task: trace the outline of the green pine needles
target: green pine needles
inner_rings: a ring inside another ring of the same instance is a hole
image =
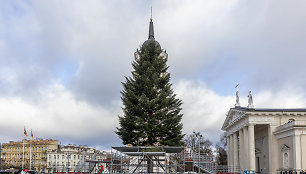
[[[170,83],[170,75],[167,71],[169,67],[166,65],[167,59],[167,54],[161,49],[159,45],[154,42],[150,42],[147,45],[143,45],[140,50],[137,50],[134,62],[132,64],[134,71],[132,71],[132,77],[126,77],[126,82],[122,83],[124,88],[121,92],[123,105],[123,116],[119,116],[119,121],[120,125],[117,129],[116,133],[122,140],[124,144],[131,144],[135,146],[179,146],[183,145],[182,125],[181,120],[183,115],[180,113],[182,101],[176,98]]]

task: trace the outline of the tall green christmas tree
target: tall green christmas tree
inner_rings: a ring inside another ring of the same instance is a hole
[[[176,98],[170,83],[170,75],[167,71],[169,67],[166,64],[168,57],[167,53],[161,49],[160,44],[155,40],[154,35],[153,23],[151,18],[149,29],[149,38],[143,44],[140,49],[135,52],[135,59],[132,65],[134,69],[132,72],[132,77],[126,77],[126,82],[122,83],[124,88],[121,92],[123,105],[123,116],[119,116],[119,121],[120,125],[117,129],[117,133],[122,140],[124,144],[128,144],[144,146],[181,146],[183,143],[182,127],[181,118],[182,120],[181,107],[182,101]]]

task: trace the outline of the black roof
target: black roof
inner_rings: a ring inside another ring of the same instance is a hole
[[[121,152],[141,152],[145,149],[151,149],[158,148],[162,148],[164,152],[169,153],[178,153],[184,150],[184,147],[176,146],[170,146],[160,147],[156,147],[138,146],[140,147],[136,146],[129,147],[127,146],[120,146],[118,147],[111,147],[114,149]]]
[[[306,112],[306,108],[286,108],[288,109],[281,108],[283,109],[277,108],[256,108],[240,107],[236,107],[231,109],[235,109],[243,111],[248,111],[263,112]]]

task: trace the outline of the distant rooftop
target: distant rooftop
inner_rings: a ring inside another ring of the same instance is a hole
[[[29,144],[31,142],[33,144],[47,144],[52,143],[52,144],[56,143],[57,145],[58,141],[59,140],[47,139],[35,139],[31,140],[24,140],[25,144]],[[3,145],[12,145],[21,144],[24,142],[22,141],[15,141],[17,142],[13,141],[9,141],[9,143],[3,143]]]

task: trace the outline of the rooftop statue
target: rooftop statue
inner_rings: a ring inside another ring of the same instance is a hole
[[[239,83],[237,83],[235,87],[236,89],[236,102],[235,107],[240,107],[239,96],[239,88],[238,90]]]
[[[249,91],[248,100],[248,108],[254,108],[253,102],[252,95],[251,91]]]

